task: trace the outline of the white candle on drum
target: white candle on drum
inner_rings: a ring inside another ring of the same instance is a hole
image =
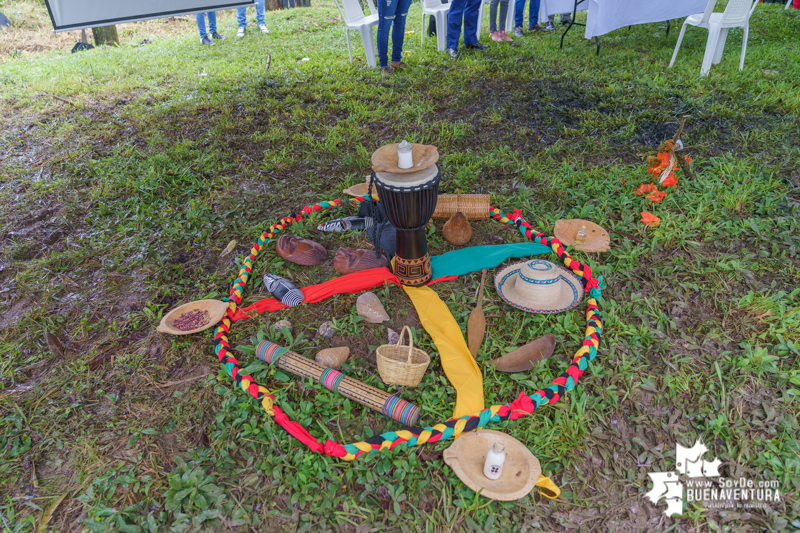
[[[495,480],[499,478],[504,464],[505,458],[504,445],[500,442],[496,442],[487,454],[483,472],[486,477],[492,480]]]
[[[413,145],[404,139],[397,147],[398,157],[398,167],[401,169],[408,169],[413,167],[413,158],[412,149]]]

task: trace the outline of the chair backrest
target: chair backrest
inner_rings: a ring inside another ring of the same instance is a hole
[[[734,23],[747,21],[757,5],[759,1],[754,2],[751,0],[729,0],[729,1],[724,12],[723,21],[725,23]]]
[[[426,7],[430,9],[434,9],[441,6],[442,4],[441,0],[421,0],[422,3],[424,7]]]
[[[710,17],[713,12],[717,2],[717,0],[709,0],[704,11],[703,16],[701,22],[706,23],[709,21]]]
[[[365,17],[364,13],[358,0],[341,0],[342,5],[342,9],[339,8],[339,3],[337,0],[333,0],[340,13],[346,22],[352,22],[361,19]]]

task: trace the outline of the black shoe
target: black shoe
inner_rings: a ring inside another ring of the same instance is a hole
[[[215,40],[225,40],[225,37],[220,34],[216,32],[215,32],[210,36]]]
[[[201,44],[204,45],[208,45],[212,46],[215,44],[208,36],[201,38]]]
[[[528,30],[533,32],[536,31],[544,33],[550,32],[552,30],[551,29],[544,27],[539,24],[538,24],[531,26],[529,24]]]
[[[489,46],[476,42],[477,43],[467,44],[464,46],[469,49],[486,50],[490,47]]]
[[[561,22],[561,25],[564,26],[570,25],[572,22],[572,21],[571,17],[560,20],[562,21]]]
[[[457,50],[452,48],[448,48],[446,51],[449,56],[454,60],[458,59],[458,57],[459,55]]]

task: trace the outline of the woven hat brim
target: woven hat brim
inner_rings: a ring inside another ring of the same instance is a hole
[[[578,278],[560,265],[554,265],[561,270],[561,283],[566,283],[570,286],[573,297],[564,299],[551,307],[540,308],[533,302],[526,302],[520,297],[509,283],[512,279],[516,279],[516,275],[523,265],[530,260],[525,260],[506,266],[495,275],[495,287],[499,296],[507,303],[523,311],[534,313],[559,313],[574,308],[580,303],[583,293],[583,288]]]

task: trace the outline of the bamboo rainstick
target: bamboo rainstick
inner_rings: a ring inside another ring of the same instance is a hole
[[[381,413],[407,426],[413,426],[417,421],[421,412],[417,406],[390,394],[349,377],[334,369],[321,366],[313,360],[309,359],[271,342],[263,340],[256,348],[255,354],[260,359],[292,374],[301,377],[310,377],[329,390],[337,392],[343,396]]]

